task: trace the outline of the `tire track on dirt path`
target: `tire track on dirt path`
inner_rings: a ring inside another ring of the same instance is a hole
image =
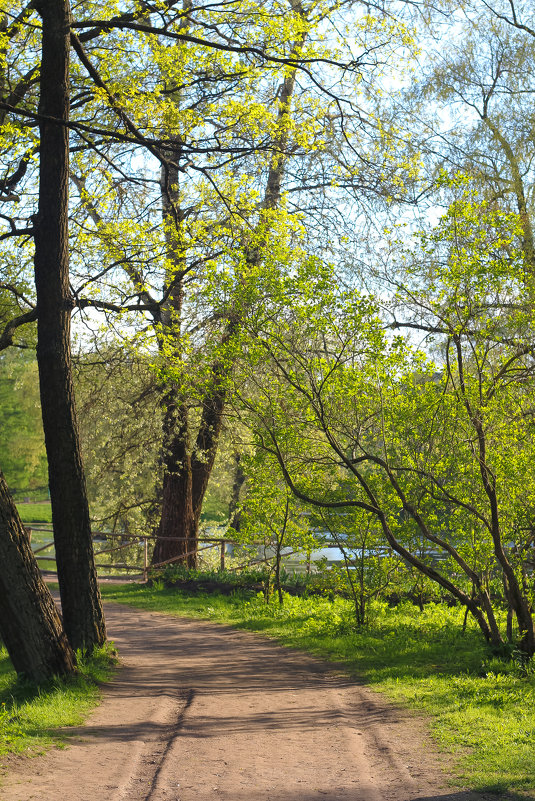
[[[107,631],[119,648],[122,665],[115,679],[105,688],[103,701],[84,726],[69,731],[68,746],[34,758],[11,758],[0,789],[1,801],[139,801],[415,801],[481,801],[481,795],[447,789],[443,765],[425,737],[423,724],[327,664],[249,633],[201,621],[169,617],[106,604]]]

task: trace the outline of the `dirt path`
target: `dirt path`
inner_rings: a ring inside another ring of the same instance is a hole
[[[103,701],[84,727],[74,730],[68,746],[31,759],[11,759],[0,790],[1,801],[172,801],[409,801],[423,798],[436,801],[481,801],[481,796],[447,789],[447,777],[423,733],[422,724],[382,701],[381,697],[340,675],[330,666],[305,655],[278,646],[260,637],[208,623],[175,618],[107,605],[108,631],[119,647],[123,665],[116,678],[106,689]]]

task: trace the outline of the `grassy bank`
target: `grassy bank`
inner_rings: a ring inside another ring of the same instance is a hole
[[[407,604],[391,609],[384,605],[375,606],[367,630],[353,630],[350,604],[343,600],[286,598],[282,610],[276,602],[266,606],[262,599],[249,600],[215,595],[188,596],[171,588],[130,586],[103,586],[105,598],[145,609],[213,620],[273,636],[284,644],[308,650],[321,656],[342,662],[351,673],[365,678],[369,684],[392,699],[430,715],[431,732],[439,746],[452,752],[456,758],[456,781],[483,791],[520,793],[519,797],[535,798],[535,676],[521,664],[494,657],[489,653],[479,632],[470,622],[463,634],[463,611],[440,605],[429,605],[422,614],[416,607]]]
[[[47,685],[37,688],[33,685],[17,679],[6,651],[0,647],[0,756],[14,752],[39,752],[53,744],[60,744],[62,739],[60,727],[80,724],[91,709],[98,703],[100,692],[98,683],[110,678],[114,671],[114,660],[111,650],[102,649],[84,662],[80,663],[77,675],[66,679],[56,679]]]
[[[42,524],[51,525],[52,519],[51,505],[50,501],[43,501],[41,502],[31,502],[27,503],[23,502],[17,502],[17,508],[22,521],[27,524]]]

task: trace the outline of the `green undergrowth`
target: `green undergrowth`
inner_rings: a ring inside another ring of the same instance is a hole
[[[218,593],[227,595],[237,591],[253,596],[264,588],[268,579],[269,573],[265,568],[255,569],[233,570],[207,569],[197,570],[175,565],[169,565],[163,568],[149,571],[149,582],[157,584],[162,581],[165,586],[185,591],[187,595]],[[303,594],[310,582],[306,575],[288,574],[283,570],[281,574],[282,586],[292,594]]]
[[[132,585],[102,587],[104,598],[145,609],[210,620],[265,634],[288,646],[296,647],[339,662],[352,674],[363,678],[374,688],[395,701],[429,716],[432,734],[439,747],[453,753],[455,766],[454,782],[479,790],[521,798],[535,798],[535,678],[530,664],[490,653],[478,629],[469,621],[463,633],[463,609],[430,603],[422,612],[408,602],[393,608],[377,603],[372,607],[369,627],[359,630],[353,627],[350,603],[343,599],[297,598],[286,595],[282,609],[275,600],[267,606],[262,598],[198,594],[192,597],[160,582],[151,587]]]
[[[98,704],[100,693],[99,683],[108,680],[113,674],[116,661],[113,646],[107,646],[95,651],[91,657],[79,660],[77,674],[67,678],[55,678],[46,684],[38,687],[17,677],[6,651],[0,647],[0,756],[10,753],[39,753],[52,745],[61,745],[63,740],[61,728],[80,724],[91,710]]]

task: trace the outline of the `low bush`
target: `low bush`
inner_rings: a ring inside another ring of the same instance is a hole
[[[239,591],[243,594],[252,596],[260,592],[265,593],[268,586],[272,587],[273,580],[268,569],[218,570],[195,570],[180,566],[169,565],[149,572],[149,585],[161,582],[163,586],[179,588],[192,593],[219,593],[226,595]],[[292,595],[305,593],[308,582],[308,576],[290,575],[283,572],[281,577],[284,590]]]

